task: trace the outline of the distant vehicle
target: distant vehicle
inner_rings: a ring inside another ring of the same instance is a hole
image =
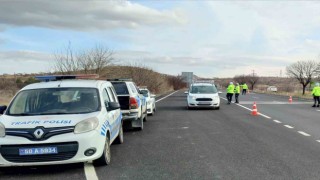
[[[133,128],[135,128],[139,130],[143,130],[143,122],[148,120],[147,119],[147,104],[146,99],[131,79],[110,79],[109,81],[112,83],[117,93],[118,98],[120,103],[121,109],[122,114],[124,123],[128,124]]]
[[[214,84],[208,83],[195,83],[191,85],[188,92],[187,102],[188,104],[187,105],[188,109],[197,108],[208,108],[219,109],[220,107],[220,100],[217,89],[216,88]]]
[[[267,91],[273,92],[277,92],[277,87],[275,86],[269,86],[267,89]]]
[[[146,88],[139,88],[142,93],[146,98],[147,104],[147,114],[150,115],[154,115],[155,111],[156,113],[156,108],[155,99],[156,95],[150,93],[150,91]]]
[[[122,118],[119,103],[114,88],[110,82],[98,80],[76,80],[69,76],[42,76],[37,78],[49,82],[42,82],[29,85],[25,87],[17,93],[8,107],[4,106],[0,108],[0,127],[0,166],[20,166],[62,164],[93,161],[95,164],[108,165],[111,158],[110,145],[114,142],[119,143],[123,143],[123,139]],[[69,80],[60,80],[65,78]]]

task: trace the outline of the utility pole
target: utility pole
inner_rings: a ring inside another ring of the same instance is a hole
[[[254,78],[255,71],[256,70],[252,70],[252,75]]]

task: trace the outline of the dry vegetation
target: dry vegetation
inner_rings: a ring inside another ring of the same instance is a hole
[[[146,67],[135,65],[130,66],[107,66],[100,70],[100,75],[99,79],[106,80],[106,79],[125,78],[130,78],[139,86],[147,86],[149,90],[156,94],[161,94],[175,90],[180,89],[185,87],[186,85],[179,76],[172,76],[156,72]],[[16,93],[19,90],[23,87],[31,83],[37,82],[33,77],[36,75],[45,75],[43,74],[35,74],[29,75],[27,74],[23,75],[4,75],[0,76],[0,94],[1,92],[0,101],[0,105],[7,105],[12,98]],[[86,73],[82,71],[77,72],[72,74]]]

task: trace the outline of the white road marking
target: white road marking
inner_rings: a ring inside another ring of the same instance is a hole
[[[316,140],[316,141],[320,143],[320,140]]]
[[[157,102],[158,102],[172,95],[177,92],[179,91],[176,91],[172,93],[156,101]]]
[[[190,127],[183,127],[180,129],[188,129]]]
[[[258,112],[258,116],[259,115],[268,119],[270,119],[272,118],[264,114]],[[246,107],[240,104],[236,104],[236,105],[241,107],[250,111],[252,111],[252,109]],[[227,101],[227,99],[222,97],[219,98],[223,99]]]
[[[298,105],[303,104],[301,105],[307,104],[311,104],[311,102],[294,102],[290,103],[286,101],[261,101],[257,100],[259,101],[241,101],[241,104],[253,104],[253,102],[257,102],[255,103],[260,104],[277,105],[282,105],[293,104]]]
[[[85,175],[87,180],[98,180],[98,178],[94,167],[92,163],[84,163],[84,167]]]
[[[281,123],[283,122],[276,120],[272,120],[275,122],[280,124]]]
[[[239,104],[235,104],[250,111],[253,111],[251,109]]]
[[[319,111],[320,111],[320,110],[316,110]]]
[[[283,125],[286,127],[290,129],[291,129],[295,128],[289,125]]]
[[[270,119],[272,118],[268,116],[261,113],[258,113],[259,115],[264,117],[268,119]]]
[[[297,132],[305,136],[311,136],[311,135],[306,133],[302,131],[299,131]]]

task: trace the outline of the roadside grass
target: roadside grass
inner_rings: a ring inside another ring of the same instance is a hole
[[[258,93],[267,94],[275,95],[284,96],[288,97],[291,96],[294,98],[303,99],[313,99],[313,95],[312,97],[311,92],[306,91],[305,96],[304,94],[303,96],[301,92],[279,92],[281,91],[276,92],[264,91],[255,90],[254,92]]]

